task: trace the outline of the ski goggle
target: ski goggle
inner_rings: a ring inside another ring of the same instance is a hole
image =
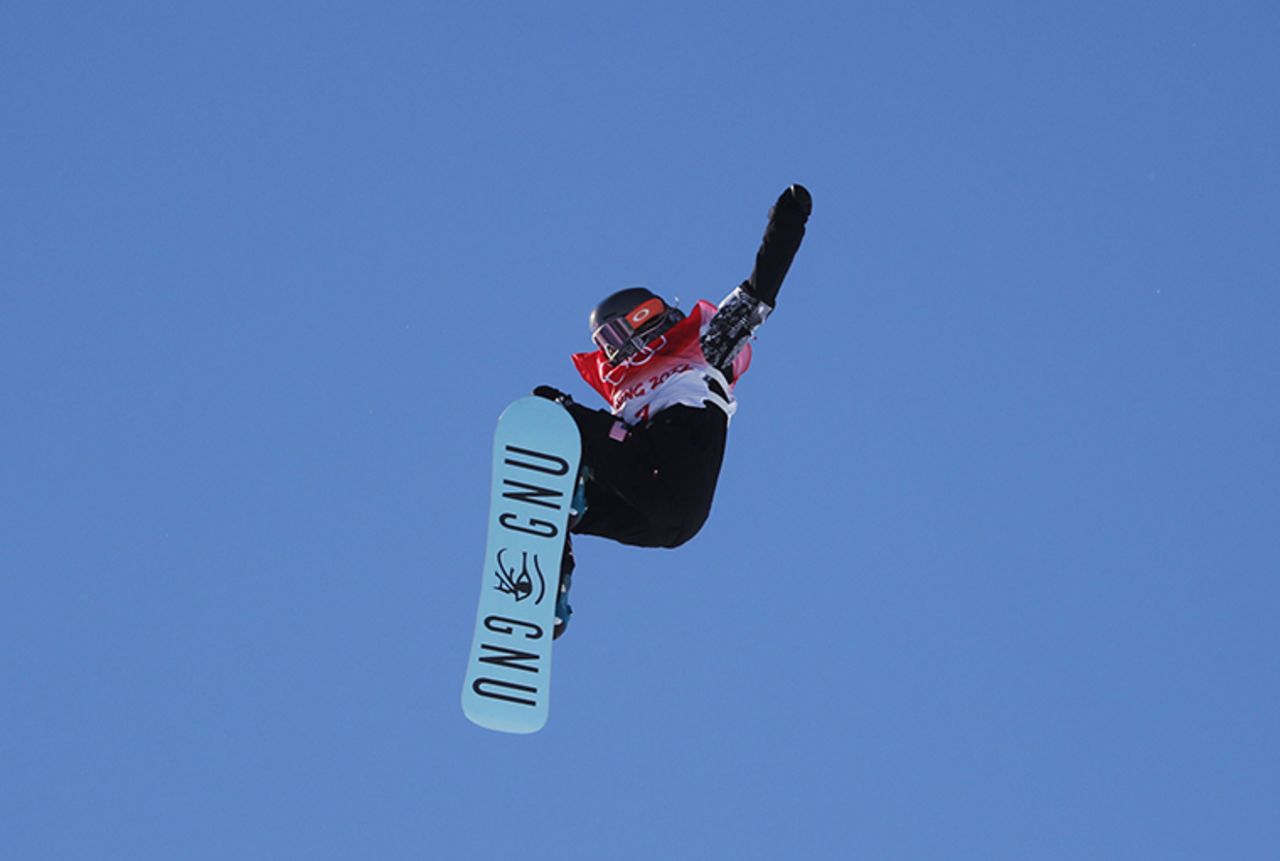
[[[661,298],[654,297],[643,302],[625,315],[608,320],[593,332],[592,337],[597,347],[603,351],[610,362],[615,362],[628,357],[643,348],[647,340],[644,336],[656,328],[667,319],[671,310]]]

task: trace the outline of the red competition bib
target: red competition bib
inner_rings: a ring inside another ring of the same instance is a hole
[[[642,424],[663,409],[676,404],[704,407],[709,400],[731,416],[737,409],[731,385],[720,371],[711,366],[703,354],[700,341],[717,309],[715,305],[705,300],[699,302],[688,316],[635,355],[617,365],[609,365],[602,351],[573,354],[573,363],[585,381],[605,398],[614,414],[628,424]],[[740,379],[750,365],[751,347],[747,344],[733,361],[734,380]],[[712,387],[713,382],[724,392],[724,397]]]

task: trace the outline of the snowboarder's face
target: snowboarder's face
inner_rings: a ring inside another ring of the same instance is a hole
[[[662,299],[655,297],[641,303],[625,315],[607,321],[593,332],[593,340],[611,364],[616,364],[643,348],[650,339],[658,334],[669,315],[669,308]]]

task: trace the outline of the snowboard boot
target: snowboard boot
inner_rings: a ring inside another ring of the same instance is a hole
[[[579,471],[571,501],[568,525],[569,531],[581,521],[587,510],[586,489],[587,482],[591,476],[591,470],[584,464]]]
[[[568,594],[571,587],[572,575],[575,565],[571,537],[567,531],[566,535],[555,608],[555,622],[552,639],[558,639],[567,628],[573,610],[568,602]],[[586,496],[586,485],[591,471],[584,465],[578,476],[570,505],[568,527],[570,531],[581,520],[587,509]]]
[[[575,566],[571,542],[567,534],[561,567],[555,607],[555,620],[553,632],[553,640],[559,638],[566,631],[573,610],[568,603],[568,595],[571,585],[572,573]]]

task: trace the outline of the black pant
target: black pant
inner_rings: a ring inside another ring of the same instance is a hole
[[[589,470],[586,515],[571,529],[574,533],[602,536],[625,544],[650,547],[675,547],[689,540],[700,530],[710,511],[726,444],[728,419],[724,412],[713,406],[701,408],[679,405],[662,410],[644,425],[629,428],[625,440],[614,439],[619,422],[612,414],[571,403],[566,406],[578,426],[582,441],[583,463]]]

